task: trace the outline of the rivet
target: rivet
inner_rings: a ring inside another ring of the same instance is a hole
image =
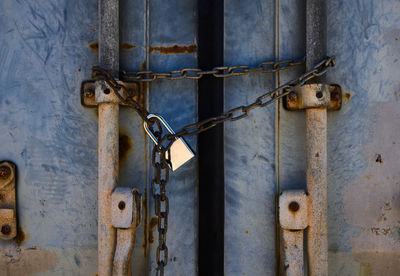
[[[1,229],[1,233],[5,235],[9,235],[11,232],[11,227],[9,225],[5,224],[6,225],[2,225]]]
[[[11,173],[11,169],[7,166],[1,166],[0,169],[0,178],[2,179],[6,179],[10,177]]]

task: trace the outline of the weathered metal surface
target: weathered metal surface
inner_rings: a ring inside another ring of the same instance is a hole
[[[281,232],[283,255],[282,257],[284,261],[284,275],[291,276],[304,275],[304,248],[303,244],[304,234],[304,230],[308,225],[308,198],[303,190],[288,190],[280,193],[279,200],[279,224],[282,229]]]
[[[330,110],[340,110],[342,101],[342,95],[340,86],[336,85],[322,84],[307,84],[302,86],[295,89],[285,98],[283,103],[285,108],[289,110],[300,110],[312,107],[326,107]]]
[[[281,192],[279,199],[279,223],[281,228],[291,230],[300,230],[305,229],[308,225],[308,198],[303,190],[289,190]]]
[[[134,204],[134,195],[131,188],[125,187],[116,187],[112,193],[111,198],[111,224],[116,228],[129,228],[134,222],[136,226],[136,215],[137,211],[136,207],[136,201]]]
[[[328,248],[327,201],[327,107],[322,107],[316,108],[312,107],[306,109],[306,176],[307,190],[309,197],[309,226],[307,230],[307,244],[308,270],[310,276],[328,276]],[[306,70],[309,70],[317,63],[327,55],[326,38],[327,27],[326,26],[327,19],[326,4],[327,0],[306,0]],[[314,95],[306,95],[317,100],[328,98],[328,90],[325,94],[319,91]],[[319,83],[325,81],[325,76],[311,81]]]
[[[90,69],[97,59],[96,53],[87,46],[97,39],[97,1],[35,0],[0,1],[0,64],[2,68],[0,75],[0,119],[0,159],[13,161],[19,168],[18,197],[25,199],[18,202],[19,222],[27,236],[20,244],[0,242],[0,271],[10,275],[26,275],[26,270],[41,275],[95,275],[97,270],[97,227],[97,165],[97,120],[95,111],[80,106],[79,90],[81,82],[91,76]],[[400,4],[397,0],[333,1],[328,2],[328,54],[336,56],[337,65],[328,75],[328,83],[339,83],[343,90],[343,103],[341,111],[328,114],[328,185],[329,275],[397,275],[399,268],[398,207],[399,127],[399,46]],[[276,123],[279,145],[273,143],[274,111],[269,108],[258,112],[245,122],[227,123],[231,136],[226,136],[228,188],[226,204],[230,218],[226,220],[227,230],[225,234],[227,275],[275,275],[274,206],[275,183],[281,189],[305,189],[305,113],[277,109]],[[147,67],[155,71],[173,70],[185,67],[196,67],[196,54],[163,54],[153,50],[150,59],[149,46],[196,45],[196,5],[190,1],[156,1],[145,15],[150,1],[124,0],[121,4],[121,41],[137,47],[130,50],[121,50],[121,68],[128,71],[137,71]],[[274,58],[273,31],[274,1],[230,1],[225,1],[226,18],[225,63],[232,65],[254,63]],[[169,188],[171,215],[168,239],[171,258],[178,258],[167,265],[166,273],[172,275],[194,275],[196,270],[196,237],[197,219],[196,164],[192,161],[173,174]],[[168,81],[151,84],[151,111],[163,114],[175,130],[196,119],[195,81],[186,80],[173,83]],[[133,150],[128,151],[120,165],[120,185],[137,186],[142,192],[148,183],[148,170],[146,165],[145,134],[140,130],[142,122],[133,111],[123,108],[120,117],[122,141],[130,141]],[[278,42],[280,58],[302,57],[305,53],[305,1],[279,0],[280,21]],[[134,275],[148,275],[147,260],[154,274],[154,247],[151,241],[155,238],[153,211],[145,209],[146,223],[138,229],[132,264]],[[274,84],[268,75],[253,75],[225,81],[226,105],[242,104],[247,97],[251,100]],[[281,83],[297,76],[305,68],[295,68],[280,74]],[[269,159],[260,164],[255,160],[263,157]],[[248,130],[252,135],[241,135],[241,130]],[[274,163],[279,182],[274,181]],[[274,159],[274,144],[277,148],[278,159]],[[189,139],[190,146],[195,145],[195,139]],[[145,39],[151,31],[151,41]]]
[[[114,252],[116,244],[116,231],[111,222],[111,196],[113,189],[117,186],[119,177],[119,101],[117,97],[104,85],[96,85],[95,96],[98,103],[98,177],[98,272],[99,276],[108,276],[112,274],[112,267]],[[112,76],[118,76],[119,72],[119,0],[98,0],[99,10],[99,63],[102,68],[109,70]]]
[[[123,229],[125,228],[118,228],[117,231],[116,246],[114,258],[113,263],[113,271],[112,275],[119,276],[125,276],[132,275],[131,270],[131,265],[130,267],[131,261],[132,253],[135,242],[136,236],[136,226],[134,223],[131,228]]]
[[[167,190],[167,194],[169,198],[169,209],[167,241],[169,259],[168,264],[165,268],[165,275],[196,275],[197,271],[197,181],[197,160],[194,158],[178,169],[170,174]],[[171,0],[162,2],[148,1],[149,9],[148,46],[192,45],[196,44],[197,28],[197,5],[196,1]],[[177,131],[189,122],[195,122],[197,118],[197,85],[195,80],[183,80],[177,81],[161,80],[150,85],[149,110],[154,113],[163,115],[173,129]],[[154,50],[149,56],[147,63],[148,68],[153,71],[170,71],[179,68],[196,67],[196,53],[170,54],[166,55]],[[150,244],[149,257],[149,273],[155,274],[157,264],[155,259],[158,241]],[[196,138],[192,137],[186,141],[196,153]],[[151,197],[149,214],[150,218],[154,213],[154,203]],[[154,237],[157,241],[157,230],[154,228]],[[136,72],[138,67],[128,69]],[[151,146],[153,142],[148,139]]]
[[[89,77],[91,64],[96,63],[96,56],[86,45],[96,39],[97,19],[97,1],[67,1],[63,0],[47,1],[7,1],[0,1],[1,14],[0,19],[0,65],[2,69],[0,73],[0,112],[1,116],[0,131],[0,160],[11,160],[18,168],[18,224],[25,233],[25,239],[20,239],[19,244],[0,241],[0,270],[2,275],[26,275],[27,271],[41,275],[93,275],[97,273],[97,226],[96,222],[97,214],[97,152],[97,120],[93,110],[86,110],[79,106],[79,91],[81,81]]]
[[[274,275],[276,271],[275,244],[275,157],[274,152],[275,140],[275,131],[274,106],[270,105],[268,108],[256,110],[245,119],[235,122],[227,122],[224,127],[225,173],[225,275]],[[263,1],[259,0],[251,1],[229,0],[224,2],[225,16],[224,62],[227,66],[239,64],[258,64],[264,60],[274,59],[274,1]],[[225,99],[224,100],[225,110],[240,105],[251,103],[261,94],[274,87],[274,75],[259,73],[224,80]]]
[[[115,229],[111,224],[111,194],[118,182],[119,164],[119,159],[118,155],[119,151],[119,105],[114,103],[100,103],[98,111],[99,120],[98,153],[98,160],[99,172],[98,179],[99,183],[98,194],[98,210],[99,214],[98,223],[98,248],[99,266],[98,271],[99,275],[111,275],[112,269],[112,262],[115,246],[116,236]]]
[[[327,143],[326,139],[327,131],[327,112],[326,108],[310,108],[306,110],[306,172],[307,190],[309,197],[309,204],[308,208],[309,212],[308,218],[309,222],[309,226],[307,230],[307,245],[309,265],[309,271],[310,275],[320,275],[318,276],[328,275],[328,238],[327,215]]]
[[[398,201],[397,191],[398,163],[398,132],[399,109],[398,80],[400,76],[397,60],[400,56],[398,27],[400,21],[398,1],[369,1],[328,1],[328,30],[327,35],[328,55],[336,55],[336,66],[327,76],[327,82],[340,84],[343,91],[343,102],[341,111],[328,114],[328,209],[329,275],[397,275],[399,246],[397,234],[398,222],[394,218],[397,214],[397,209],[393,204]],[[304,140],[305,132],[304,115],[298,112],[290,112],[280,109],[280,165],[279,184],[282,189],[305,188]],[[294,56],[303,54],[305,42],[304,1],[297,2],[280,0],[281,12],[280,50],[282,55]],[[296,74],[296,70],[281,74],[282,82]],[[383,163],[377,162],[378,154],[382,157]],[[384,207],[387,202],[391,207]],[[386,154],[388,161],[384,161]]]
[[[112,212],[111,223],[117,230],[116,247],[113,262],[113,271],[112,275],[123,276],[131,275],[131,259],[136,237],[136,229],[140,224],[142,205],[141,197],[137,190],[125,187],[116,187],[112,194],[112,205],[111,203]]]
[[[0,163],[0,239],[5,240],[10,240],[16,237],[17,233],[17,213],[16,190],[16,169],[15,165],[9,162],[4,161]]]
[[[290,276],[300,276],[304,275],[304,245],[303,247],[304,231],[302,230],[292,230],[292,231],[283,228],[282,233],[282,242],[284,253],[283,257],[284,261],[284,268],[285,274],[283,275]]]
[[[104,99],[98,98],[96,100],[96,93],[95,93],[97,85],[97,81],[92,80],[82,82],[81,93],[81,104],[86,107],[97,107],[99,102]],[[123,97],[128,97],[127,93],[131,93],[133,100],[138,101],[139,99],[139,89],[137,83],[128,83],[119,81],[117,82],[127,87],[128,91],[122,89],[119,91]],[[102,81],[101,82],[105,85],[104,89],[109,89],[110,93],[114,93],[108,85]],[[119,105],[127,105],[127,104],[118,100],[114,97],[112,98],[121,104]],[[99,88],[102,89],[101,85]],[[101,90],[101,94],[103,93]]]

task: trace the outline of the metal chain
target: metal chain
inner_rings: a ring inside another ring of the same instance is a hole
[[[169,149],[172,143],[165,147],[161,146],[165,140],[173,140],[179,137],[196,135],[226,121],[235,121],[247,117],[250,111],[256,108],[264,107],[287,95],[294,89],[304,84],[311,79],[325,74],[330,66],[334,66],[335,62],[333,57],[328,57],[313,67],[314,68],[295,79],[284,84],[279,87],[260,96],[253,103],[234,108],[219,116],[210,118],[184,127],[178,133],[162,135],[162,128],[159,120],[148,119],[149,112],[138,104],[128,92],[128,90],[123,84],[119,83],[106,71],[98,67],[93,67],[93,76],[104,79],[121,101],[136,110],[140,117],[147,122],[150,130],[159,141],[158,145],[154,144],[152,155],[152,165],[154,169],[154,177],[151,184],[151,189],[155,204],[155,213],[158,218],[158,224],[159,242],[156,253],[157,270],[161,276],[164,276],[164,268],[168,262],[168,248],[166,244],[166,235],[168,227],[169,200],[166,194],[166,186],[169,180],[169,168],[166,153]],[[217,77],[226,77],[245,74],[256,71],[267,72],[276,72],[303,63],[295,62],[281,61],[274,63],[270,62],[264,63],[257,68],[249,68],[246,66],[222,67],[218,67],[211,71],[202,71],[199,69],[186,69],[165,74],[162,73],[144,72],[133,73],[136,77],[135,81],[143,81],[148,82],[157,79],[198,79],[207,74]],[[119,92],[122,88],[128,96],[125,99]],[[272,64],[272,69],[266,70],[263,64]],[[155,123],[157,125],[158,131],[153,129]],[[177,78],[177,72],[181,75]],[[127,76],[128,72],[122,75]]]
[[[305,63],[305,58],[300,59],[290,59],[274,62],[276,61],[269,61],[263,62],[257,67],[251,67],[246,65],[230,66],[231,67],[225,66],[216,67],[211,70],[203,70],[196,68],[186,68],[184,69],[171,71],[167,73],[156,73],[151,71],[129,72],[121,72],[120,76],[122,80],[128,81],[151,82],[160,79],[174,80],[189,79],[193,79],[197,80],[206,75],[211,75],[218,78],[224,78],[234,76],[240,76],[255,72],[272,73],[284,70]]]
[[[173,140],[179,137],[196,135],[227,121],[236,121],[241,119],[247,117],[250,111],[256,108],[261,108],[266,106],[289,94],[293,90],[298,87],[301,86],[311,79],[317,77],[324,75],[327,72],[328,68],[335,65],[335,61],[333,57],[328,57],[316,65],[310,70],[297,78],[282,85],[275,89],[260,96],[252,103],[248,105],[244,105],[233,108],[223,114],[216,117],[212,117],[193,124],[190,124],[184,127],[180,131],[173,134],[168,134],[164,136],[160,142],[161,143],[166,140]]]
[[[152,153],[152,165],[154,169],[154,177],[151,183],[151,189],[155,204],[155,214],[158,219],[158,231],[159,241],[156,253],[156,260],[158,273],[162,276],[164,275],[164,268],[168,262],[168,248],[166,244],[166,235],[168,227],[169,200],[166,194],[166,186],[168,182],[169,178],[169,168],[168,163],[166,159],[166,149],[160,146],[154,145]],[[162,135],[162,129],[160,125],[159,131],[156,132],[158,140]]]

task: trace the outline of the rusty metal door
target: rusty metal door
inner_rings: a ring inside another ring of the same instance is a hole
[[[51,0],[3,0],[0,5],[0,160],[12,161],[17,167],[17,192],[18,236],[12,241],[0,241],[0,275],[97,275],[97,109],[81,106],[80,90],[82,81],[90,78],[92,66],[97,64],[98,46],[98,0],[83,1]],[[340,1],[327,0],[327,35],[328,55],[335,56],[337,65],[327,75],[328,82],[339,84],[344,92],[341,111],[328,113],[328,259],[329,275],[398,275],[400,250],[399,233],[400,88],[400,3],[396,0],[375,1],[371,0]],[[171,174],[168,190],[170,205],[167,240],[169,260],[165,275],[285,275],[281,254],[280,228],[277,219],[277,198],[281,190],[305,188],[305,114],[300,111],[288,111],[279,102],[251,113],[246,119],[227,123],[209,136],[184,138],[199,156]],[[305,56],[305,1],[273,0],[242,1],[238,0],[120,0],[120,70],[165,72],[185,68],[242,65],[255,66],[264,61]],[[217,80],[160,80],[141,84],[140,88],[146,92],[146,105],[152,112],[163,115],[175,131],[206,116],[253,102],[258,96],[303,73],[305,68],[301,66],[271,75],[256,73]],[[150,193],[152,143],[143,130],[141,118],[129,108],[120,107],[120,186],[137,187],[144,196],[142,225],[138,229],[132,260],[132,275],[155,275],[157,268],[155,257],[158,239],[154,203]]]

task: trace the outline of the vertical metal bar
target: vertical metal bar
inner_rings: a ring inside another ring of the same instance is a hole
[[[118,228],[117,231],[117,242],[113,264],[113,276],[124,276],[131,275],[130,270],[130,262],[135,242],[136,234],[136,227],[135,222],[131,228],[126,229]]]
[[[111,224],[110,218],[111,208],[111,193],[117,184],[119,171],[119,140],[119,124],[118,120],[119,112],[119,103],[99,103],[98,107],[99,121],[98,156],[98,175],[99,179],[98,186],[98,275],[101,276],[111,275],[116,236],[116,231]],[[109,71],[114,77],[118,77],[119,65],[119,0],[99,0],[99,62],[100,66]]]
[[[303,236],[304,230],[292,230],[282,229],[282,238],[284,253],[285,268],[286,276],[300,276],[304,275],[304,263],[303,248],[304,250],[303,241]]]
[[[306,163],[307,189],[310,198],[309,215],[309,225],[307,238],[309,267],[309,273],[311,276],[318,275],[328,275],[328,256],[327,223],[327,152],[326,136],[327,134],[327,108],[311,108],[306,110]],[[318,62],[326,56],[326,0],[307,0],[306,9],[306,54],[307,60],[306,65],[308,71]],[[318,82],[324,81],[320,77]]]

